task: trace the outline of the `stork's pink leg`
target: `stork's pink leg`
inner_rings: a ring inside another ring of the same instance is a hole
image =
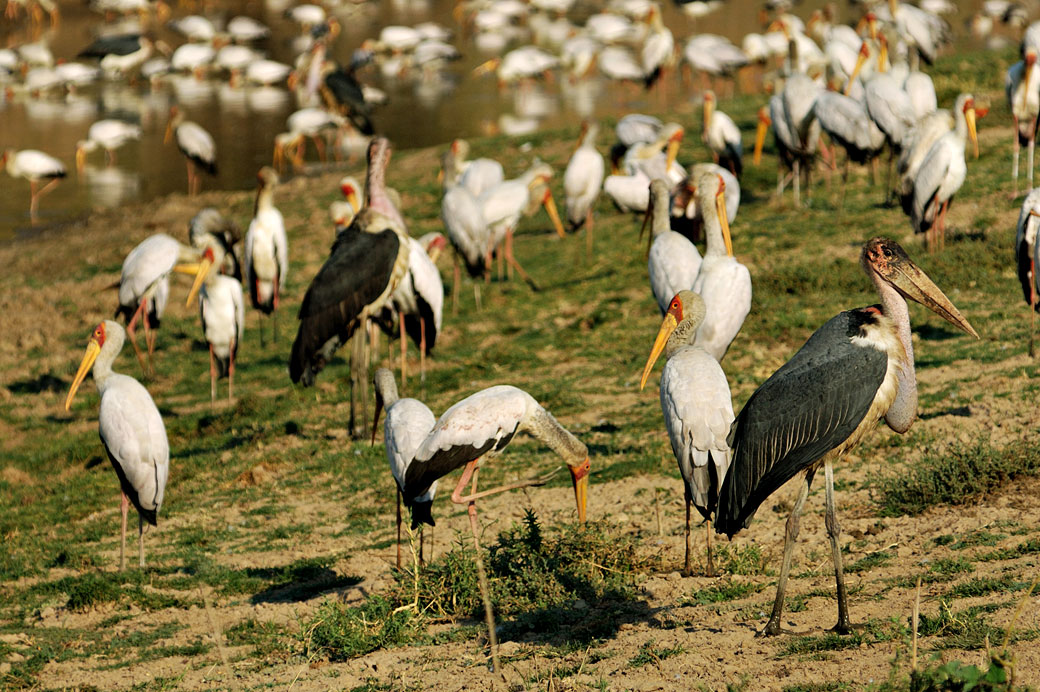
[[[508,264],[513,267],[516,271],[529,285],[535,291],[539,291],[540,289],[536,282],[530,276],[518,263],[513,253],[512,230],[507,232],[505,242],[505,259]]]
[[[427,350],[426,337],[425,318],[420,315],[420,362],[421,382],[425,383],[425,359]]]
[[[1013,189],[1012,199],[1017,197],[1017,184],[1019,172],[1020,145],[1019,136],[1018,119],[1013,115],[1014,130],[1013,141],[1013,163],[1012,167]]]
[[[458,254],[456,251],[453,255],[453,275],[452,298],[452,314],[456,315],[458,311],[460,272]]]
[[[237,343],[233,343],[230,352],[228,379],[229,377],[228,390],[228,398],[229,404],[233,399],[233,381],[234,377],[237,348]]]
[[[132,316],[127,325],[126,331],[130,342],[134,349],[135,354],[144,373],[148,374],[149,371],[147,367],[142,353],[136,341],[136,323],[143,313],[147,322],[146,307],[149,298],[146,297],[141,300],[137,309]]]
[[[407,383],[406,350],[406,337],[404,321],[404,312],[399,309],[398,314],[400,345],[400,364],[402,383],[402,391],[404,391]]]
[[[591,205],[586,215],[586,242],[587,254],[591,255],[593,248],[593,228],[594,218]]]
[[[215,402],[217,373],[216,362],[212,344],[209,344],[210,367],[211,385],[211,405]]]

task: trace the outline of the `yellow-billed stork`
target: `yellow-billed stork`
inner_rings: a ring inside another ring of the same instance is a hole
[[[283,216],[274,204],[274,193],[279,181],[277,173],[271,168],[264,166],[257,174],[259,184],[253,219],[246,233],[244,250],[245,280],[253,307],[263,313],[272,316],[272,339],[277,342],[277,328],[276,313],[281,293],[284,289],[288,268],[288,243]],[[260,335],[263,342],[263,330],[261,326]]]
[[[213,176],[217,175],[216,146],[211,135],[197,123],[185,119],[185,115],[176,105],[170,108],[170,119],[167,126],[164,143],[168,144],[173,138],[186,159],[189,196],[199,193],[201,182],[196,168],[200,167]]]
[[[649,223],[651,230],[648,258],[648,273],[652,292],[663,315],[666,311],[671,300],[678,292],[692,288],[701,266],[702,258],[696,246],[681,234],[670,229],[670,198],[667,184],[659,179],[651,182],[649,188],[649,203],[641,234]]]
[[[0,164],[6,168],[7,173],[13,177],[20,177],[29,181],[31,193],[30,210],[30,218],[32,223],[36,223],[39,198],[53,190],[67,174],[64,164],[57,159],[41,151],[29,149],[19,151],[12,149],[6,149],[0,156]],[[38,187],[42,181],[47,181],[42,187]]]

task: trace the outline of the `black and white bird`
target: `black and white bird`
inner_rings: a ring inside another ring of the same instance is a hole
[[[243,338],[245,317],[242,284],[237,280],[221,273],[225,254],[222,244],[212,239],[204,249],[199,263],[192,265],[179,265],[176,269],[184,273],[194,274],[195,279],[186,302],[189,307],[197,295],[201,321],[205,338],[209,347],[210,360],[211,402],[216,400],[216,380],[225,375],[228,379],[228,401],[233,400],[233,387],[236,359]]]
[[[29,181],[31,194],[30,209],[30,219],[34,224],[37,219],[37,215],[39,198],[53,190],[66,175],[66,170],[61,161],[41,151],[29,149],[19,151],[12,149],[6,149],[0,156],[0,165],[6,168],[7,173],[13,177],[20,177]],[[46,181],[42,187],[39,186],[42,181]]]
[[[667,360],[660,382],[660,399],[666,427],[684,484],[684,502],[686,510],[684,576],[691,575],[690,506],[694,506],[707,522],[707,576],[713,576],[714,570],[711,548],[711,518],[716,508],[719,491],[730,464],[731,454],[727,439],[734,416],[728,381],[717,359],[693,342],[706,311],[706,306],[698,294],[684,289],[672,298],[641,377],[640,390],[644,388],[654,364],[663,352]]]
[[[1035,326],[1036,314],[1040,309],[1040,300],[1038,300],[1038,292],[1040,285],[1037,280],[1036,266],[1040,257],[1037,240],[1037,231],[1040,226],[1040,187],[1031,191],[1026,197],[1022,205],[1017,224],[1015,244],[1015,252],[1018,277],[1023,291],[1023,297],[1030,310],[1030,335],[1028,352],[1032,358],[1035,354]]]
[[[715,529],[731,537],[749,524],[759,506],[787,481],[802,472],[806,473],[787,525],[783,562],[772,613],[763,634],[779,634],[786,583],[791,564],[791,551],[798,532],[799,520],[814,475],[823,465],[826,477],[827,531],[831,545],[837,585],[838,621],[834,631],[844,633],[851,631],[839,541],[840,529],[835,512],[832,463],[844,457],[882,417],[895,432],[904,433],[912,426],[917,413],[917,389],[907,299],[921,303],[954,325],[977,338],[977,333],[938,287],[911,260],[896,242],[876,237],[863,246],[861,265],[873,282],[881,298],[881,304],[840,313],[815,332],[803,347],[754,392],[737,418],[728,438],[732,453],[731,467],[721,487]]]
[[[201,183],[197,168],[201,168],[214,177],[217,173],[216,146],[213,137],[203,128],[195,122],[186,120],[183,112],[176,105],[170,108],[170,117],[164,139],[164,145],[175,139],[178,148],[186,158],[189,196],[199,193]]]
[[[1037,48],[1033,46],[1026,46],[1023,60],[1008,68],[1005,78],[1005,92],[1016,130],[1013,151],[1012,177],[1013,181],[1013,194],[1017,197],[1020,149],[1022,145],[1027,145],[1028,189],[1033,189],[1034,157],[1037,121],[1040,116],[1040,71],[1037,67]]]
[[[650,200],[641,235],[649,222],[650,232],[648,255],[648,274],[652,292],[662,314],[665,314],[673,297],[681,291],[691,289],[700,270],[702,259],[697,247],[683,235],[670,229],[670,199],[668,185],[662,180],[658,179],[651,182],[649,192]]]
[[[192,247],[201,253],[212,242],[217,242],[224,250],[224,261],[220,272],[242,281],[242,270],[240,256],[242,252],[243,234],[238,224],[213,207],[205,207],[196,213],[189,222],[189,239]]]
[[[139,515],[139,567],[145,567],[143,540],[144,522],[156,526],[169,472],[169,446],[163,420],[150,394],[138,381],[129,376],[113,372],[112,366],[124,342],[125,330],[115,322],[106,320],[95,327],[88,342],[87,349],[65,400],[65,410],[69,411],[75,394],[90,370],[100,395],[99,434],[110,461],[119,479],[122,493],[121,518],[120,570],[125,569],[126,528],[129,504],[133,504]]]
[[[729,170],[735,176],[739,178],[742,174],[742,163],[743,149],[740,130],[730,116],[723,112],[718,110],[714,92],[709,90],[704,93],[703,112],[703,130],[702,139],[711,151],[716,163]]]
[[[290,379],[309,387],[338,348],[362,329],[355,339],[352,361],[351,429],[358,435],[364,416],[357,417],[358,398],[362,409],[367,408],[368,359],[367,328],[369,319],[378,314],[408,270],[409,247],[407,230],[402,217],[389,198],[385,186],[385,173],[390,157],[390,144],[385,138],[375,137],[369,148],[365,206],[349,226],[339,232],[327,259],[312,281],[304,297],[299,314],[300,325],[292,349],[289,365]]]
[[[135,338],[137,321],[141,320],[144,326],[149,363],[155,346],[155,331],[158,327],[169,297],[169,275],[177,264],[197,261],[198,253],[167,234],[159,233],[148,237],[136,246],[125,258],[122,266],[118,292],[119,305],[115,313],[116,317],[122,316],[127,322],[127,333],[143,371],[149,371]]]
[[[257,174],[259,184],[253,218],[246,233],[244,250],[245,280],[253,307],[272,318],[272,339],[277,342],[277,326],[276,313],[281,293],[284,289],[288,270],[288,242],[283,216],[274,204],[274,193],[279,181],[278,175],[273,168],[265,166]],[[263,340],[263,328],[259,332]]]
[[[568,162],[563,177],[563,182],[565,197],[565,212],[571,230],[576,230],[583,225],[587,225],[589,247],[591,247],[593,224],[593,207],[601,189],[605,173],[605,164],[602,156],[595,147],[599,127],[595,122],[583,121],[578,146]]]
[[[84,168],[87,154],[101,147],[106,153],[106,158],[108,165],[114,165],[116,158],[114,152],[130,140],[139,140],[141,133],[140,126],[115,119],[103,119],[92,124],[88,130],[86,139],[77,143],[75,156],[77,172],[82,173]]]

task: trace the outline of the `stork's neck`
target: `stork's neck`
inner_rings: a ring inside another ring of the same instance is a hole
[[[99,392],[103,394],[107,383],[114,373],[112,366],[123,345],[125,337],[122,329],[106,329],[106,339],[92,368],[92,375]]]
[[[967,122],[963,107],[958,106],[954,108],[955,124],[955,132],[959,142],[966,143],[968,131]]]
[[[274,195],[274,190],[272,185],[264,184],[258,189],[254,216],[260,212],[269,210],[274,207],[273,199]]]
[[[531,435],[551,448],[556,454],[560,456],[569,467],[576,467],[583,464],[588,455],[587,447],[562,426],[550,413],[536,403],[527,423],[527,430]]]
[[[703,320],[703,316],[699,320],[690,319],[685,319],[679,323],[668,339],[665,346],[664,353],[666,359],[670,358],[677,352],[684,347],[693,345],[698,328]]]
[[[377,395],[381,397],[384,407],[388,409],[399,400],[399,396],[394,377],[391,371],[383,368],[376,371],[374,380]]]
[[[661,194],[655,194],[653,200],[651,234],[655,238],[662,234],[671,230],[670,219],[670,200],[667,190]]]
[[[701,196],[698,200],[699,211],[701,215],[706,242],[706,249],[705,256],[723,256],[727,255],[726,247],[721,224],[712,196]]]
[[[871,272],[871,277],[874,282],[881,299],[884,314],[892,321],[896,329],[896,333],[905,353],[905,359],[898,371],[898,391],[894,401],[885,415],[887,424],[895,431],[902,433],[908,430],[916,417],[918,401],[913,348],[907,302],[903,297],[892,285],[885,281],[875,272]]]

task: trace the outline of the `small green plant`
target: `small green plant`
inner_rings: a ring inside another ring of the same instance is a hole
[[[372,596],[364,601],[360,606],[348,607],[333,601],[326,600],[319,607],[316,614],[305,629],[304,642],[307,655],[333,661],[342,661],[366,654],[379,648],[403,645],[418,636],[422,625],[421,619],[409,609],[395,609],[388,599],[378,596]]]
[[[652,663],[659,665],[661,661],[675,655],[684,653],[685,649],[680,645],[668,648],[657,648],[653,639],[640,646],[639,652],[629,661],[629,666],[634,668],[643,666]]]
[[[1026,691],[1027,687],[1015,687],[1014,681],[1013,667],[1007,659],[1007,652],[1001,655],[991,653],[988,667],[981,669],[974,665],[968,665],[956,660],[911,672],[909,688],[909,692],[1013,692],[1017,690]]]
[[[747,545],[739,546],[723,545],[716,548],[715,559],[722,569],[731,574],[752,576],[759,575],[768,575],[768,560],[763,554],[759,545]]]
[[[762,590],[764,585],[751,582],[725,581],[693,592],[689,597],[682,599],[682,605],[703,605],[726,602],[743,598]]]
[[[883,565],[891,561],[894,556],[890,551],[882,550],[867,555],[844,568],[845,573],[857,573],[863,571],[868,571],[875,567]]]

